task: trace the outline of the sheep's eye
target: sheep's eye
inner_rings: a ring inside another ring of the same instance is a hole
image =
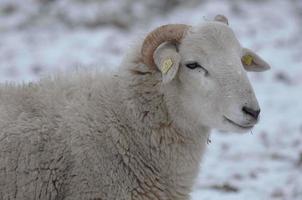
[[[190,63],[186,64],[186,68],[187,66],[188,68],[194,70],[192,69],[197,69],[198,68],[204,70],[204,71],[207,76],[208,72],[208,71],[198,63],[196,62],[192,63]]]

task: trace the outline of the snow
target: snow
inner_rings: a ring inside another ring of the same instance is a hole
[[[179,1],[180,5],[166,12],[164,8],[154,15],[145,8],[151,5],[154,11],[157,4],[150,0],[145,4],[132,1],[121,4],[104,1],[102,9],[107,10],[99,23],[104,25],[87,26],[95,21],[95,13],[99,9],[91,9],[88,5],[75,4],[69,8],[71,0],[65,0],[52,6],[58,8],[61,13],[70,8],[70,12],[66,15],[72,25],[67,25],[56,18],[53,9],[49,10],[47,16],[30,25],[30,17],[39,16],[36,12],[41,11],[41,5],[31,0],[31,6],[20,0],[0,0],[0,80],[17,82],[28,81],[34,81],[45,74],[53,73],[58,70],[71,70],[79,67],[116,69],[124,54],[134,41],[143,33],[159,25],[167,23],[182,23],[197,24],[203,21],[212,19],[218,13],[228,16],[230,24],[243,45],[254,50],[271,64],[272,68],[269,72],[261,73],[253,73],[249,75],[262,110],[260,123],[248,134],[225,133],[214,131],[201,165],[201,172],[198,177],[192,193],[192,200],[215,200],[220,199],[243,200],[302,200],[302,105],[301,101],[302,93],[302,11],[302,2],[297,0],[285,1],[280,0],[272,1],[192,1]],[[12,3],[17,6],[15,13],[6,7]],[[127,12],[122,9],[130,9],[133,13],[127,17]],[[4,15],[3,6],[10,14]],[[83,19],[78,26],[76,23],[79,19]],[[119,23],[111,25],[113,20]],[[119,11],[124,14],[116,16]],[[141,19],[145,12],[147,16]]]

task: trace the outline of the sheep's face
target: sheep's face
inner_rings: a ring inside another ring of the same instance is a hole
[[[174,63],[178,63],[178,67],[174,67],[167,73],[163,75],[163,81],[170,90],[177,90],[177,95],[173,97],[180,104],[178,108],[173,108],[181,111],[182,117],[204,126],[221,130],[228,131],[244,132],[249,130],[257,123],[260,110],[256,97],[247,76],[246,71],[263,71],[269,68],[268,64],[250,50],[241,47],[232,30],[225,24],[218,22],[210,22],[198,27],[191,28],[178,46],[177,54],[171,57]],[[168,55],[174,55],[168,51],[169,47],[161,47],[165,49]],[[158,50],[155,55],[159,54],[161,50]],[[162,51],[162,55],[166,52]]]

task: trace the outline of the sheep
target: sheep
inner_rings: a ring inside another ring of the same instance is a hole
[[[188,200],[206,145],[211,129],[238,132],[247,132],[257,123],[260,110],[258,103],[245,71],[265,71],[271,67],[251,49],[242,48],[228,24],[226,17],[219,15],[212,21],[208,21],[194,27],[182,24],[172,24],[161,26],[150,33],[126,55],[118,71],[113,73],[76,73],[72,75],[62,75],[43,79],[36,83],[17,85],[8,84],[0,86],[0,200],[16,199],[21,200],[88,200]]]

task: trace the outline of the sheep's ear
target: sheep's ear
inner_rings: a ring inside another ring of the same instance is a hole
[[[254,52],[251,50],[243,47],[242,52],[243,50],[241,60],[244,67],[247,71],[249,71],[260,72],[265,71],[270,69],[270,65]]]
[[[168,43],[164,43],[157,48],[153,55],[154,61],[157,66],[157,67],[162,74],[162,81],[164,84],[169,82],[174,79],[178,71],[181,59],[179,54],[178,54],[176,46],[172,44]]]

